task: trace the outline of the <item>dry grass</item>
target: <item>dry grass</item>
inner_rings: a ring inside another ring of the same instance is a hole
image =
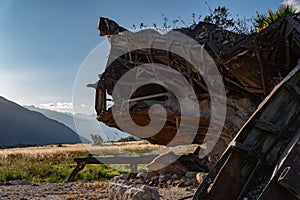
[[[97,146],[89,144],[77,144],[71,145],[65,144],[60,147],[56,145],[51,145],[36,147],[14,148],[0,149],[0,158],[6,158],[11,155],[21,155],[27,157],[43,157],[47,155],[54,155],[67,153],[68,154],[74,152],[92,152],[90,153],[96,152],[100,153],[104,155],[113,152],[138,152],[136,153],[143,152],[149,152],[157,150],[164,147],[157,145],[153,145],[147,142],[143,141],[135,141],[133,142],[123,142],[109,143],[105,143],[101,146]]]
[[[32,181],[60,182],[65,180],[75,166],[73,159],[77,157],[85,157],[92,153],[93,155],[106,156],[113,156],[122,154],[127,155],[133,155],[135,154],[151,152],[160,148],[159,146],[150,144],[142,141],[135,142],[125,142],[109,144],[105,144],[101,146],[85,145],[81,144],[56,146],[58,145],[51,145],[39,147],[12,148],[6,149],[0,149],[0,181],[5,181],[17,179],[26,179]],[[112,166],[96,165],[88,165],[84,170],[77,175],[77,179],[90,180],[101,180],[110,178],[121,173],[129,172],[129,166],[121,165],[117,166],[113,165]]]
[[[111,155],[117,152],[118,153],[130,154],[133,153],[145,153],[152,152],[150,153],[156,152],[160,153],[171,150],[168,148],[163,146],[150,144],[149,142],[145,141],[132,141],[130,142],[123,142],[105,143],[101,146],[99,146],[88,144],[75,144],[71,145],[67,144],[62,145],[62,147],[58,147],[57,145],[51,145],[35,147],[16,148],[0,149],[0,160],[4,158],[4,159],[11,155],[21,155],[25,157],[47,157],[50,155],[56,156],[59,154],[65,154],[66,156],[71,153],[89,153],[87,152],[103,155],[103,156],[107,155]],[[198,145],[191,145],[187,150],[187,152],[192,152]],[[175,152],[181,150],[177,150],[180,146],[171,149]]]
[[[56,145],[51,145],[35,147],[16,148],[0,149],[0,157],[5,157],[14,154],[20,154],[26,156],[45,155],[62,153],[71,152],[87,152],[87,150],[83,144],[79,144],[69,145],[66,144],[61,147],[59,147]]]
[[[154,154],[159,154],[167,152],[171,150],[176,153],[180,151],[181,146],[174,148],[168,148],[157,145],[153,145],[144,141],[137,141],[133,142],[106,143],[101,146],[94,146],[90,144],[61,145],[63,146],[52,145],[37,147],[14,148],[4,149],[0,149],[0,181],[4,181],[18,179],[26,179],[32,181],[38,181],[57,182],[64,181],[68,176],[75,166],[73,159],[77,157],[85,157],[91,154],[97,156],[117,156],[140,155],[149,153]],[[89,165],[77,175],[77,179],[90,180],[102,180],[110,178],[121,173],[126,173],[130,170],[129,165],[119,165],[115,164],[106,166],[102,165]],[[138,170],[146,170],[146,165],[139,165]],[[194,147],[191,146],[188,151],[193,152]]]

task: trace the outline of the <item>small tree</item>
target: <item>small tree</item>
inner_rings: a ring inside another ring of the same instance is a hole
[[[208,22],[216,25],[222,29],[232,31],[241,34],[251,34],[254,30],[253,23],[252,19],[245,18],[239,18],[237,14],[236,19],[232,19],[232,15],[229,11],[229,9],[224,6],[218,6],[212,10],[209,6],[207,2],[206,3],[209,9],[209,13],[201,20],[202,16],[200,15],[198,16],[194,13],[192,13],[192,22],[187,22],[180,17],[171,21],[173,25],[169,25],[169,19],[162,13],[162,24],[158,25],[157,23],[153,23],[153,28],[157,31],[163,34],[167,33],[171,28],[175,29],[180,28],[187,28],[192,27],[196,25],[201,21]],[[134,25],[132,27],[133,31],[140,31],[149,28],[147,24],[141,23],[139,27]]]
[[[297,13],[297,9],[294,6],[290,5],[281,5],[276,12],[273,12],[273,11],[269,9],[266,14],[257,14],[257,16],[258,17],[254,18],[254,25],[256,29],[257,33],[258,32],[267,27],[272,23],[278,19],[287,15],[292,15]]]
[[[91,133],[91,137],[94,145],[102,145],[103,143],[103,138],[98,134],[94,134],[96,135],[92,134]]]
[[[231,14],[230,14],[228,9],[224,6],[219,6],[213,10],[212,12],[210,8],[210,13],[204,17],[203,21],[206,22],[212,23],[224,29],[226,29],[234,27],[234,22],[233,18],[230,18]]]

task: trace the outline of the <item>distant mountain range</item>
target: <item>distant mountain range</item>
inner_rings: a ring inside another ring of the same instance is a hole
[[[46,116],[38,112],[32,111],[2,97],[0,97],[0,146],[8,147],[6,146],[35,145],[58,144],[65,143],[69,144],[78,143],[82,143],[81,137],[70,128],[64,124],[52,119],[47,118]]]
[[[47,117],[51,119],[56,120],[61,123],[62,123],[70,128],[75,132],[91,141],[92,141],[91,136],[91,134],[98,135],[96,134],[101,135],[101,137],[106,141],[108,140],[112,141],[116,141],[122,138],[125,138],[129,136],[127,133],[122,132],[117,129],[113,128],[111,128],[102,123],[98,122],[95,115],[75,114],[73,117],[73,114],[69,113],[64,113],[46,109],[39,108],[34,106],[23,106],[27,109],[41,113]]]

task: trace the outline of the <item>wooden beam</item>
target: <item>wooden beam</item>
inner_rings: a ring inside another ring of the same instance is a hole
[[[130,164],[130,174],[135,173],[137,173],[137,166],[140,164],[148,164],[155,159],[158,155],[145,155],[143,156],[123,156],[117,157],[119,156],[113,157],[95,157],[77,158],[73,159],[75,160],[73,161],[77,163],[77,166],[75,168],[71,173],[68,178],[67,181],[74,181],[75,177],[80,171],[84,169],[84,167],[88,164]]]
[[[142,156],[134,156],[136,157],[130,156],[125,156],[107,157],[93,157],[79,158],[75,158],[74,160],[78,165],[78,163],[95,164],[147,164],[153,160],[157,155],[146,155]]]
[[[265,131],[277,134],[280,134],[281,132],[281,128],[280,126],[270,122],[264,121],[260,119],[257,119],[255,122],[255,127]]]
[[[267,95],[268,91],[267,84],[265,78],[266,78],[265,76],[264,67],[262,61],[261,54],[260,56],[259,46],[258,46],[256,41],[254,40],[255,49],[256,49],[255,53],[260,67],[260,72],[261,78],[264,94],[265,95]]]

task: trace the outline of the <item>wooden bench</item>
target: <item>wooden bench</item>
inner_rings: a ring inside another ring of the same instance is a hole
[[[74,161],[78,164],[75,168],[71,173],[68,178],[67,181],[72,181],[74,180],[76,175],[88,164],[129,164],[130,166],[130,175],[137,173],[137,166],[140,164],[148,164],[158,156],[159,155],[145,155],[143,156],[134,156],[136,157],[131,156],[127,156],[107,157],[95,157],[75,158]]]

